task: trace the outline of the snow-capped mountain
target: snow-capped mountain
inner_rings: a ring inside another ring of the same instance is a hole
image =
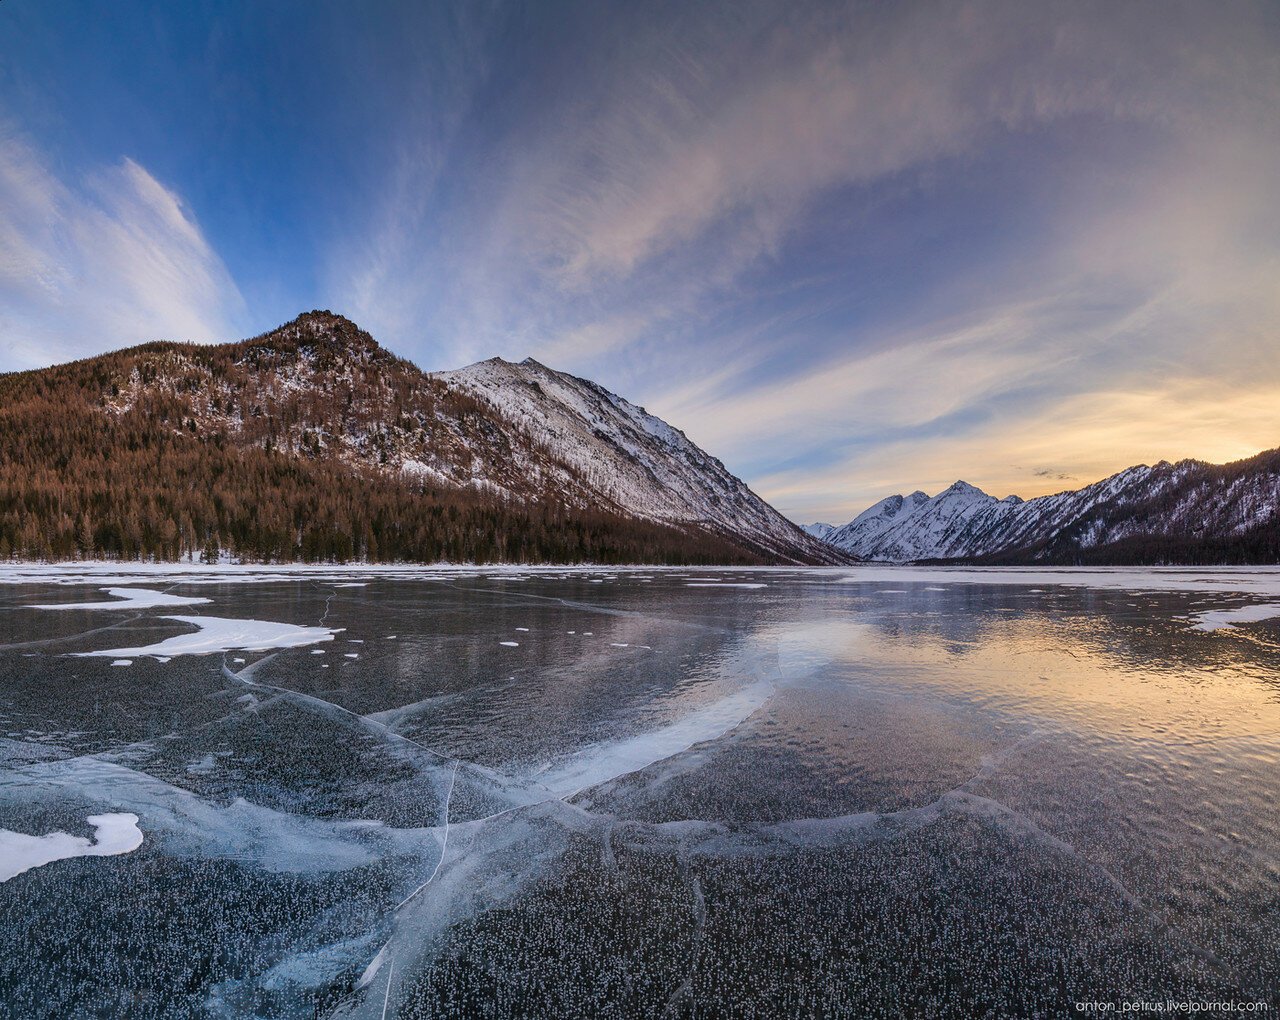
[[[885,498],[831,534],[826,540],[860,559],[896,562],[955,559],[1008,563],[1027,562],[1083,563],[1130,562],[1273,562],[1280,558],[1280,451],[1270,451],[1233,464],[1215,465],[1191,460],[1133,467],[1081,489],[1025,500],[1013,495],[1000,500],[961,480],[931,498],[922,492]]]
[[[553,370],[530,358],[517,364],[494,358],[454,371],[435,373],[431,376],[454,392],[470,395],[487,406],[512,441],[510,449],[479,448],[472,468],[485,478],[505,473],[513,462],[535,489],[553,488],[589,504],[604,504],[644,519],[701,528],[757,546],[771,557],[821,563],[829,551],[766,503],[718,460],[691,442],[683,432],[594,382]]]
[[[798,525],[804,532],[821,541],[826,541],[835,530],[837,526],[829,523],[820,522]]]
[[[87,494],[83,510],[64,504],[55,523],[14,516],[7,545],[19,551],[70,548],[81,554],[162,547],[201,548],[210,531],[216,543],[247,542],[263,557],[312,546],[341,555],[413,555],[437,542],[441,556],[538,557],[570,556],[712,561],[725,554],[774,562],[841,563],[848,557],[798,529],[677,429],[600,386],[528,360],[516,365],[496,358],[454,371],[427,373],[388,352],[350,321],[329,312],[312,312],[255,339],[215,346],[159,342],[39,372],[0,377],[0,400],[27,417],[10,423],[8,433],[27,443],[57,427],[66,436],[44,440],[62,464],[82,462],[81,477],[54,481],[76,492],[100,460],[103,476],[124,471],[125,458],[152,450],[135,486],[110,484],[120,497],[101,526]],[[10,478],[19,507],[28,498],[21,472],[39,456],[18,451]],[[192,485],[218,495],[212,505],[178,511]],[[162,479],[176,491],[147,495],[151,479]],[[265,504],[255,516],[244,507],[254,501]],[[461,505],[474,523],[458,523]],[[0,553],[7,538],[0,519]]]

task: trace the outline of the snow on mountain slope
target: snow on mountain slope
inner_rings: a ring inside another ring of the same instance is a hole
[[[819,522],[798,525],[803,532],[821,541],[826,541],[836,529],[835,525],[829,523]]]
[[[1162,555],[1175,559],[1190,546],[1218,542],[1225,556],[1238,555],[1242,546],[1267,546],[1280,523],[1280,452],[1273,451],[1224,467],[1193,461],[1132,467],[1084,488],[1024,501],[1014,495],[1000,500],[961,480],[932,498],[920,492],[884,499],[829,536],[828,541],[860,559],[899,562],[927,559],[994,558],[1004,561],[1073,561],[1100,556],[1104,549],[1145,548],[1144,556],[1158,562]],[[1238,552],[1229,552],[1234,541]]]
[[[452,391],[468,394],[488,406],[541,456],[527,459],[530,471],[540,471],[539,463],[551,463],[563,477],[546,479],[563,491],[576,489],[629,514],[659,522],[700,527],[753,542],[769,554],[785,559],[831,562],[832,551],[780,515],[715,458],[691,442],[684,433],[619,396],[590,381],[553,370],[529,358],[518,364],[495,358],[455,370],[430,375]],[[485,463],[482,456],[474,469],[482,476],[498,466]]]
[[[895,495],[885,498],[864,511],[843,527],[838,528],[826,537],[827,541],[842,548],[875,548],[878,540],[917,509],[930,499],[926,494],[918,490],[909,496]]]

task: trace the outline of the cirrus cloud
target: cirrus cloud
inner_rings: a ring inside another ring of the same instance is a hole
[[[179,197],[131,159],[97,169],[71,184],[58,175],[32,144],[11,128],[6,128],[0,154],[0,368],[26,368],[159,338],[208,341],[232,339],[244,318],[243,301],[226,268]]]

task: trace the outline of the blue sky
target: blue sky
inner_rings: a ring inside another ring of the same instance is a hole
[[[158,337],[216,341],[260,333],[313,306],[341,311],[426,369],[450,368],[493,355],[538,360],[597,380],[677,424],[793,518],[842,521],[891,491],[939,490],[960,476],[995,493],[1030,496],[1088,482],[1133,463],[1192,456],[1224,461],[1280,443],[1280,4],[1261,2],[705,3],[85,3],[9,0],[0,5],[0,370],[36,367]]]

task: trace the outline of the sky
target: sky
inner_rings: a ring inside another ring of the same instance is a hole
[[[312,307],[339,311],[427,370],[453,368],[488,357],[527,358],[595,380],[675,424],[794,520],[844,522],[882,496],[966,480],[996,495],[1033,496],[1086,484],[1132,464],[1193,457],[1224,462],[1280,445],[1280,4],[1273,2],[971,0],[931,3],[675,2],[392,3],[6,0],[0,6],[0,371],[38,367],[158,338],[217,342],[260,334]]]

